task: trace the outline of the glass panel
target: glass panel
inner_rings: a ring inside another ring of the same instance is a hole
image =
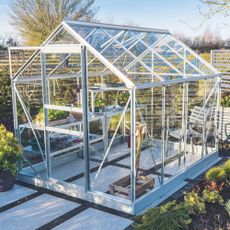
[[[136,152],[136,197],[144,196],[143,195],[151,190],[159,187],[161,182],[162,152],[162,88],[160,87],[158,88],[150,88],[142,90],[137,90],[136,93]]]
[[[99,165],[93,169],[90,174],[91,182],[91,189],[126,199],[130,199],[130,124],[130,95],[128,91],[124,90],[118,91],[114,88],[114,90],[101,91],[99,90],[96,92],[89,88],[89,94],[91,94],[91,101],[93,98],[95,102],[91,102],[91,106],[92,116],[96,119],[90,123],[90,134],[100,136],[103,138],[89,146],[92,152],[90,160],[91,167],[95,162]],[[78,183],[82,183],[79,180]],[[92,106],[93,103],[95,107]]]
[[[62,27],[61,31],[58,32],[48,43],[49,45],[60,44],[78,44],[79,42],[68,32],[63,28]]]
[[[182,172],[184,168],[184,164],[183,160],[184,156],[184,137],[186,134],[184,110],[184,105],[183,101],[184,97],[184,84],[178,84],[166,87],[166,95],[165,99],[166,107],[166,144],[165,149],[166,147],[165,155],[166,161],[164,169],[166,175],[171,176],[171,177],[177,175]]]
[[[206,79],[207,97],[207,102],[206,107],[207,113],[205,114],[206,118],[205,127],[206,125],[205,134],[205,142],[207,146],[206,150],[206,154],[209,154],[216,150],[217,150],[216,135],[217,137],[217,100],[218,94],[217,79],[208,79],[207,81]]]
[[[185,141],[186,146],[185,165],[189,166],[200,160],[202,156],[204,153],[204,149],[205,145],[203,142],[203,134],[204,122],[205,118],[204,117],[204,113],[206,110],[204,107],[205,93],[204,82],[205,81],[201,80],[200,81],[192,82],[188,83],[188,112],[187,127],[188,133],[186,139],[187,137],[186,143]]]

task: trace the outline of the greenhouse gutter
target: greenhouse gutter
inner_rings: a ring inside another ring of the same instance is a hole
[[[155,87],[165,86],[177,84],[188,82],[192,82],[200,80],[205,80],[213,78],[221,77],[222,75],[221,73],[217,73],[219,74],[208,75],[192,77],[187,78],[177,79],[169,80],[161,82],[152,82],[140,84],[136,84],[136,89],[143,89]]]

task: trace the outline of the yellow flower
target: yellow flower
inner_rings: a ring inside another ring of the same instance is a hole
[[[193,203],[195,200],[195,198],[194,197],[190,197],[189,200],[189,202]]]

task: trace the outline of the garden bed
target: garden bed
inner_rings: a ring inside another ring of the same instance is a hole
[[[139,230],[179,230],[183,229],[196,230],[230,230],[230,159],[226,160],[227,161],[218,167],[213,167],[205,174],[205,178],[197,184],[192,187],[189,191],[185,192],[181,198],[165,203],[159,207],[152,208],[148,210],[142,215],[135,217],[135,222],[132,228]]]

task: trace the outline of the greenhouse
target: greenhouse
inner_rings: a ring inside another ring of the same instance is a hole
[[[20,171],[18,179],[32,184],[131,214],[139,213],[147,207],[156,205],[218,161],[218,128],[221,75],[216,69],[171,34],[167,30],[74,21],[63,21],[40,47],[13,47],[9,48],[15,134],[24,147],[23,160],[19,165]]]

